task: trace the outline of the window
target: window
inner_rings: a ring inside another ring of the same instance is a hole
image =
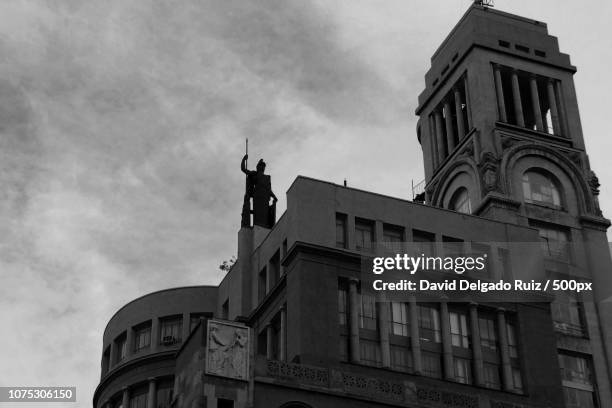
[[[539,229],[539,233],[541,248],[544,256],[560,261],[568,261],[570,257],[569,250],[570,250],[569,239],[569,234],[567,230],[545,225],[534,224],[532,225]]]
[[[561,376],[564,388],[564,395],[567,407],[576,408],[591,408],[595,407],[595,389],[592,377],[590,360],[587,356],[559,353],[559,361],[561,372]]]
[[[410,332],[409,327],[408,304],[399,302],[390,302],[391,310],[391,333],[401,336],[409,336]]]
[[[441,378],[442,374],[441,365],[441,358],[439,354],[435,353],[426,352],[422,352],[422,365],[423,375],[434,378]]]
[[[588,360],[586,358],[578,356],[565,354],[559,354],[559,362],[561,370],[561,377],[564,382],[592,385],[591,373]]]
[[[280,351],[281,333],[281,328],[280,315],[276,315],[271,322],[271,326],[272,328],[271,333],[272,337],[271,342],[272,347],[271,354],[271,358],[274,360],[280,360]]]
[[[177,343],[181,341],[182,327],[182,317],[178,316],[174,317],[170,317],[162,319],[160,323],[160,336],[161,344],[166,345],[172,345]]]
[[[418,305],[418,315],[420,338],[421,341],[439,343],[441,342],[440,321],[439,313],[436,307],[432,305]]]
[[[449,314],[451,337],[452,346],[456,347],[469,348],[469,335],[467,323],[467,318],[466,314],[458,312],[450,312]]]
[[[171,407],[173,392],[173,381],[169,380],[163,380],[158,384],[157,391],[157,406],[153,408],[169,408]]]
[[[483,364],[484,376],[484,386],[488,388],[497,389],[501,389],[500,375],[499,370],[499,365],[494,363],[486,362]]]
[[[360,341],[360,359],[361,363],[365,365],[376,366],[380,366],[382,362],[381,355],[380,346],[377,341],[368,340],[361,338]]]
[[[280,250],[277,250],[271,258],[269,262],[270,284],[270,288],[274,287],[274,286],[280,277],[281,276],[280,271],[281,271],[280,264]]]
[[[518,393],[522,393],[523,391],[522,379],[521,372],[519,367],[513,366],[512,369],[512,383],[513,391]]]
[[[145,389],[140,389],[132,394],[130,398],[129,405],[130,408],[147,408],[147,393]]]
[[[559,291],[556,294],[556,299],[551,305],[552,313],[555,329],[560,332],[571,335],[581,337],[585,335],[584,326],[582,316],[582,304],[575,299],[569,292]]]
[[[109,369],[110,365],[110,347],[111,346],[107,347],[103,354],[102,365],[102,373],[103,375],[107,373]]]
[[[374,235],[374,226],[373,222],[367,220],[359,219],[355,219],[355,235],[356,249],[359,251],[370,251],[373,249]]]
[[[217,401],[217,407],[220,408],[234,408],[234,401],[229,399],[218,398]]]
[[[564,397],[566,404],[566,408],[592,408],[596,407],[594,400],[594,395],[592,391],[582,390],[568,387],[564,387]]]
[[[343,326],[348,326],[348,295],[346,285],[340,283],[338,290],[338,308],[339,324]]]
[[[125,332],[123,334],[118,337],[115,341],[116,353],[116,361],[114,362],[118,363],[124,359],[125,359],[127,350],[127,336]]]
[[[537,171],[529,170],[524,173],[522,178],[523,190],[523,195],[525,202],[529,203],[544,204],[551,205],[558,208],[561,208],[561,194],[553,177]]]
[[[427,232],[417,230],[413,230],[413,244],[412,248],[414,256],[418,256],[422,255],[429,256],[433,256],[435,253],[435,234]]]
[[[471,204],[467,188],[462,187],[455,192],[452,197],[449,204],[449,209],[462,213],[471,214]]]
[[[479,328],[481,339],[481,346],[482,348],[491,352],[497,352],[497,337],[495,320],[493,318],[483,317],[479,317]]]
[[[360,328],[364,329],[373,330],[377,330],[377,326],[376,305],[375,298],[372,294],[363,293],[361,296],[360,323]]]
[[[258,279],[258,300],[261,302],[265,297],[267,293],[267,272],[265,267],[259,272]]]
[[[134,350],[137,352],[143,349],[150,347],[151,339],[151,322],[147,322],[134,328]]]
[[[336,215],[336,246],[339,248],[347,248],[347,215],[338,213]]]
[[[385,224],[383,227],[383,240],[385,248],[389,251],[394,252],[398,252],[402,251],[402,243],[404,239],[404,230],[402,227]]]
[[[390,349],[391,355],[391,368],[398,371],[409,372],[412,368],[412,356],[411,351],[407,348],[401,346],[391,345]]]
[[[260,355],[267,356],[267,329],[265,328],[258,334],[257,341],[257,353]]]
[[[455,380],[460,383],[469,384],[471,383],[471,371],[470,360],[462,358],[455,357],[453,361],[454,369]]]

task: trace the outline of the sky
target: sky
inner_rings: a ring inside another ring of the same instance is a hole
[[[0,385],[76,385],[78,402],[70,407],[91,407],[91,397],[99,379],[103,329],[111,315],[125,303],[148,292],[175,286],[219,283],[222,275],[217,265],[235,254],[244,182],[239,166],[248,136],[251,168],[261,156],[265,159],[282,212],[285,192],[297,175],[308,176],[394,196],[411,199],[411,183],[423,180],[421,152],[416,137],[416,99],[422,88],[430,56],[471,3],[467,0],[436,2],[397,0],[266,0],[258,2],[231,0],[152,0],[64,1],[4,0],[0,3],[0,321]],[[612,63],[612,2],[588,3],[564,0],[496,0],[496,8],[547,22],[550,33],[559,37],[562,52],[569,53],[578,70],[575,79],[585,139],[592,166],[602,183],[601,205],[605,215],[612,216],[612,167],[610,163],[609,102],[612,90],[609,68]]]

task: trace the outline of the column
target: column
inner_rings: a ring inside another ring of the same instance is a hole
[[[448,305],[446,301],[442,301],[440,304],[440,316],[441,322],[440,322],[442,342],[444,369],[444,378],[448,380],[454,380],[454,368],[452,351],[452,347],[449,318]]]
[[[269,322],[266,327],[266,357],[269,361],[274,359],[273,352],[273,327],[271,322]]]
[[[465,127],[462,107],[462,103],[460,90],[458,86],[454,87],[455,110],[456,114],[457,126],[458,140],[461,140],[465,135]]]
[[[129,393],[129,389],[127,386],[122,388],[123,393],[122,396],[122,408],[129,408],[130,397]]]
[[[464,78],[465,103],[466,107],[467,126],[467,131],[470,131],[472,128],[472,116],[470,96],[468,84],[467,74]]]
[[[378,303],[378,314],[380,343],[381,349],[381,353],[382,367],[391,367],[390,346],[389,334],[390,330],[389,325],[389,320],[390,310],[389,312],[390,303],[385,300],[387,299],[379,299],[382,301]]]
[[[434,113],[435,125],[437,145],[438,145],[439,163],[443,162],[447,155],[447,149],[442,128],[442,116],[438,108]]]
[[[445,118],[446,134],[448,149],[449,156],[453,151],[455,147],[454,130],[453,131],[451,108],[448,99],[444,104],[444,114]]]
[[[547,82],[547,90],[548,102],[550,110],[552,124],[553,130],[553,134],[562,135],[562,132],[560,127],[559,114],[557,106],[555,93],[553,79],[549,78]]]
[[[541,113],[539,94],[537,84],[537,79],[536,75],[532,74],[530,76],[530,90],[533,108],[533,114],[535,118],[536,124],[536,130],[540,131],[544,131],[544,127],[542,117],[542,111]]]
[[[525,127],[524,117],[523,112],[519,84],[518,77],[518,73],[516,69],[513,69],[511,74],[512,90],[514,109],[516,120],[516,124],[521,127]]]
[[[357,292],[358,279],[354,278],[349,278],[349,326],[350,348],[350,361],[357,363],[360,361],[359,332],[359,306],[360,302],[359,295]]]
[[[556,95],[558,99],[559,103],[558,109],[559,111],[559,116],[561,128],[561,132],[562,136],[568,137],[570,136],[569,131],[567,120],[567,113],[561,85],[561,81],[555,81],[555,85]]]
[[[128,328],[126,332],[126,359],[132,355],[133,354],[134,346],[134,342],[133,337],[134,331],[132,327],[128,327]]]
[[[287,357],[287,339],[286,337],[287,333],[286,329],[287,325],[287,319],[286,304],[282,304],[280,311],[280,336],[279,343],[280,341],[279,347],[280,361],[286,361]]]
[[[474,383],[480,386],[484,386],[484,375],[483,358],[481,346],[481,341],[480,337],[477,304],[472,302],[469,307],[470,309],[470,325],[472,341],[472,350],[474,365]]]
[[[149,384],[147,402],[147,407],[154,408],[158,407],[157,406],[156,396],[157,390],[156,380],[154,377],[150,377],[149,379],[148,377]]]
[[[507,123],[507,116],[504,96],[501,76],[500,67],[498,64],[493,64],[494,70],[495,83],[497,91],[497,100],[499,113],[500,121]]]
[[[159,320],[157,317],[153,317],[152,321],[151,334],[151,351],[154,352],[159,348],[160,337],[159,326]]]
[[[410,334],[411,346],[413,361],[414,372],[417,374],[421,374],[422,370],[421,354],[419,329],[418,320],[418,312],[416,300],[414,296],[409,297],[410,330]]]
[[[512,373],[508,345],[506,324],[505,315],[505,311],[502,307],[497,310],[498,333],[500,349],[502,372],[502,382],[504,390],[511,391],[513,387]]]

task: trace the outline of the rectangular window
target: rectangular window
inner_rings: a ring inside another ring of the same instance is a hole
[[[258,279],[258,300],[261,302],[265,297],[267,293],[267,271],[265,267],[259,272]]]
[[[163,380],[158,384],[157,391],[157,406],[153,408],[170,408],[171,406],[173,394],[173,382],[169,380]]]
[[[271,345],[272,345],[271,356],[273,360],[280,360],[280,352],[281,332],[280,315],[277,315],[271,322],[272,327],[271,334],[272,334]]]
[[[341,282],[338,289],[338,308],[339,324],[343,326],[348,326],[348,292],[346,286]]]
[[[166,345],[172,345],[178,343],[182,340],[182,316],[177,316],[173,317],[168,317],[160,320],[160,340],[161,344]]]
[[[418,305],[418,318],[419,324],[420,340],[424,342],[430,342],[439,343],[441,342],[440,319],[439,312],[435,306],[431,305]]]
[[[126,358],[127,344],[127,336],[125,332],[115,340],[115,344],[117,352],[116,353],[116,363],[117,363],[121,361]]]
[[[402,244],[404,240],[404,229],[401,227],[387,224],[383,224],[383,243],[387,251],[395,253],[399,253],[403,251]]]
[[[355,223],[355,236],[356,250],[361,251],[370,251],[373,249],[374,237],[374,224],[372,221],[361,219],[356,218]]]
[[[442,374],[441,363],[441,359],[440,354],[436,353],[426,352],[422,352],[422,363],[423,375],[434,378],[441,378]]]
[[[543,252],[544,256],[557,260],[566,262],[570,260],[570,242],[568,229],[560,228],[556,228],[552,226],[535,223],[531,223],[531,226],[538,228],[542,252]]]
[[[391,345],[390,349],[391,355],[391,368],[398,371],[407,372],[411,371],[413,366],[412,361],[412,354],[410,349],[401,346]]]
[[[217,401],[217,407],[220,408],[234,408],[234,401],[229,399],[218,398]]]
[[[381,357],[380,344],[376,341],[367,340],[362,338],[360,340],[360,360],[362,364],[376,367],[380,366],[382,362]]]
[[[264,328],[259,334],[257,337],[257,353],[260,355],[267,356],[267,330]]]
[[[497,389],[501,389],[500,375],[499,370],[499,365],[494,363],[485,362],[483,365],[484,375],[484,386],[488,388]]]
[[[147,408],[147,394],[145,390],[140,390],[140,391],[133,393],[134,394],[130,397],[129,406],[131,408]]]
[[[137,352],[143,349],[149,348],[151,341],[151,321],[146,323],[138,326],[134,328],[134,350]]]
[[[559,353],[559,361],[561,372],[561,377],[565,385],[580,384],[593,386],[589,361],[586,358],[574,355],[565,354]]]
[[[479,327],[481,339],[481,346],[484,351],[495,352],[497,351],[497,336],[495,320],[493,318],[485,317],[479,317]]]
[[[431,256],[435,255],[435,234],[423,231],[413,230],[413,241],[412,248],[409,248],[413,254],[413,256],[419,256],[423,255],[427,256]]]
[[[470,360],[462,358],[454,357],[453,363],[454,367],[454,371],[455,379],[458,382],[466,384],[470,384],[472,380],[471,379],[471,369]]]
[[[551,305],[553,319],[556,331],[557,331],[574,336],[583,337],[585,334],[584,326],[582,316],[582,304],[575,299],[575,297],[567,292],[559,291],[555,295],[556,297],[554,301]]]
[[[341,334],[340,337],[339,349],[340,355],[340,360],[343,361],[348,361],[348,336]]]
[[[363,293],[361,296],[360,321],[360,328],[370,330],[377,330],[377,324],[376,303],[375,298],[372,294]]]
[[[390,312],[391,322],[390,329],[393,334],[401,336],[409,336],[410,334],[409,322],[408,307],[408,303],[396,302],[390,302],[391,309],[391,314]]]
[[[519,367],[512,367],[512,383],[513,391],[518,393],[522,393],[523,391],[522,378],[521,371]]]
[[[280,263],[280,250],[277,250],[271,258],[269,262],[270,283],[270,288],[274,287],[274,286],[280,277],[280,270],[281,272]]]
[[[468,326],[467,321],[467,315],[463,313],[459,312],[450,312],[449,315],[451,335],[451,341],[453,346],[456,347],[468,348],[470,347]]]
[[[594,395],[593,391],[572,388],[570,387],[563,387],[564,391],[564,397],[566,404],[566,408],[595,408]]]
[[[336,246],[339,248],[347,248],[347,214],[336,213]]]

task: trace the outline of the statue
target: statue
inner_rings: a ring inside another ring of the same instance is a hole
[[[275,224],[276,202],[279,201],[271,189],[271,179],[269,175],[264,174],[266,164],[261,158],[256,166],[256,171],[248,170],[247,165],[248,154],[245,154],[241,163],[241,171],[246,174],[246,183],[242,214],[242,227],[250,227],[250,214],[253,214],[253,224],[267,228],[271,228]],[[270,198],[272,198],[272,204],[270,204]],[[253,203],[251,210],[251,198]]]

